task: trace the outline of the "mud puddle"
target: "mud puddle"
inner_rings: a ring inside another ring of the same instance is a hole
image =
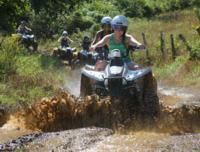
[[[191,88],[193,87],[185,88],[169,86],[160,82],[158,89],[158,91],[160,102],[165,104],[166,105],[174,106],[189,105],[200,105],[200,89],[198,88]]]
[[[42,135],[36,139],[31,143],[30,143],[24,147],[24,150],[35,151],[35,152],[42,151],[57,151],[80,152],[85,150],[91,147],[95,144],[99,142],[104,140],[107,136],[109,136],[113,134],[113,131],[110,129],[102,128],[98,128],[95,127],[91,128],[86,128],[76,129],[64,131],[57,132],[51,133],[47,133]]]
[[[200,150],[200,107],[198,98],[191,96],[184,97],[179,94],[169,94],[160,92],[160,100],[162,100],[160,116],[151,120],[142,114],[132,113],[130,116],[130,111],[122,109],[123,108],[113,106],[108,98],[102,100],[95,96],[89,96],[84,99],[80,99],[69,93],[61,91],[55,97],[49,98],[45,98],[31,106],[23,109],[14,115],[7,124],[12,124],[9,126],[16,126],[12,131],[13,131],[22,133],[22,128],[44,132],[40,134],[36,133],[26,136],[18,137],[18,133],[9,138],[16,138],[16,140],[12,140],[7,143],[8,139],[1,142],[6,144],[0,144],[0,151],[8,149],[19,149],[27,151],[195,151]],[[24,133],[30,133],[25,131]]]
[[[105,151],[110,152],[114,151],[121,152],[127,151],[128,152],[144,152],[142,151],[149,152],[154,151],[158,152],[165,151],[172,151],[181,152],[196,151],[200,150],[200,134],[190,134],[190,133],[179,135],[173,135],[165,134],[150,132],[135,132],[137,133],[127,134],[129,135],[116,134],[112,136],[110,136],[99,142],[85,151],[90,152],[94,152],[92,151],[99,152],[103,152]]]

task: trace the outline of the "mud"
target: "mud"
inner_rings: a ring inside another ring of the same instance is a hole
[[[0,103],[0,127],[7,122],[8,118],[9,120],[8,107],[6,105]]]
[[[12,124],[9,126],[14,126],[18,129],[27,129],[45,132],[53,132],[51,133],[42,133],[41,136],[36,136],[39,134],[30,134],[31,138],[24,136],[13,141],[0,145],[1,149],[0,150],[12,149],[23,149],[33,151],[93,151],[113,151],[111,150],[122,151],[126,148],[128,152],[134,147],[134,151],[143,151],[144,148],[147,151],[152,151],[156,150],[161,151],[175,151],[200,150],[200,123],[200,98],[192,96],[182,98],[178,95],[160,94],[160,100],[163,101],[160,106],[160,115],[151,119],[143,113],[139,113],[136,106],[135,109],[131,109],[126,106],[113,104],[110,98],[100,99],[95,95],[86,97],[85,99],[78,98],[66,91],[59,91],[53,98],[44,98],[40,101],[30,106],[25,108],[11,116],[7,124]],[[93,128],[87,128],[91,126],[109,128],[111,129]],[[115,134],[111,136],[114,130]]]
[[[188,133],[181,135],[174,135],[164,134],[152,132],[135,132],[137,133],[127,134],[128,135],[120,134],[115,134],[104,139],[104,140],[99,142],[93,146],[87,149],[86,152],[110,152],[115,151],[122,152],[126,151],[131,152],[169,152],[190,152],[196,152],[200,150],[200,134],[192,134]]]
[[[112,103],[111,98],[101,99],[94,95],[86,97],[85,99],[81,99],[74,96],[67,92],[61,92],[57,93],[56,97],[48,98],[44,98],[40,101],[31,106],[21,110],[11,117],[10,123],[17,123],[19,128],[24,128],[34,130],[40,130],[46,132],[59,131],[69,129],[73,129],[83,127],[87,127],[91,126],[111,128],[115,130],[141,130],[147,129],[156,130],[160,132],[175,133],[175,134],[185,132],[198,132],[200,125],[200,106],[193,104],[187,104],[176,106],[170,106],[162,104],[160,106],[160,114],[156,117],[149,119],[150,118],[143,113],[140,113],[136,107],[130,109],[129,105],[125,106],[122,104],[117,105]]]
[[[113,131],[110,129],[101,128],[97,128],[93,127],[95,128],[86,128],[70,130],[58,132],[51,133],[47,133],[42,135],[31,143],[25,146],[24,148],[25,150],[29,150],[34,152],[41,151],[63,151],[72,152],[72,151],[76,152],[80,152],[85,150],[97,143],[104,140],[107,136],[109,136],[113,134]]]
[[[18,149],[22,149],[20,148],[24,147],[25,144],[32,141],[34,139],[41,135],[42,134],[28,134],[30,135],[25,135],[20,137],[16,139],[11,140],[11,141],[4,144],[0,144],[0,151],[13,151]]]

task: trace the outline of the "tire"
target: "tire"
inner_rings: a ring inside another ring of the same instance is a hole
[[[37,42],[33,42],[33,51],[36,52],[38,51],[38,46]]]
[[[153,76],[152,73],[147,74],[144,78],[144,82],[143,95],[143,103],[142,107],[145,109],[143,109],[144,115],[149,116],[152,118],[157,117],[158,117],[160,112],[159,103],[159,99],[157,95],[157,85],[156,80]]]
[[[81,96],[84,97],[88,95],[91,95],[92,93],[92,88],[91,83],[89,78],[82,74],[81,76],[81,80],[80,93]]]

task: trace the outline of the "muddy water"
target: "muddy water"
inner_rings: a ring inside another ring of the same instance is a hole
[[[79,96],[80,92],[80,88],[79,90],[80,86],[81,75],[81,71],[80,69],[76,69],[70,72],[71,73],[66,74],[64,79],[65,81],[63,87],[63,89],[67,90],[72,94],[76,96]]]
[[[157,152],[164,151],[179,151],[183,152],[194,151],[198,151],[200,148],[200,134],[193,134],[173,135],[166,134],[147,132],[135,132],[137,133],[127,134],[129,135],[116,134],[112,136],[110,136],[106,138],[102,141],[87,149],[86,151],[89,152],[94,152],[92,151],[98,152],[102,152],[106,151],[110,152],[115,151],[122,152],[126,151],[130,152],[135,151],[133,152],[154,151],[159,151]]]
[[[200,150],[200,107],[199,105],[200,101],[198,97],[188,93],[183,97],[180,93],[176,93],[180,90],[172,91],[166,91],[167,88],[164,89],[160,88],[160,99],[162,102],[160,116],[151,121],[147,118],[137,114],[136,112],[130,115],[129,111],[119,107],[114,107],[111,103],[109,98],[101,100],[96,96],[91,96],[84,99],[85,100],[79,99],[67,92],[59,92],[55,97],[49,98],[45,98],[30,107],[26,108],[14,115],[7,124],[7,126],[16,126],[12,131],[19,131],[21,134],[23,128],[34,130],[40,130],[44,132],[52,132],[50,133],[44,133],[36,138],[34,137],[32,142],[29,141],[25,146],[22,141],[20,149],[21,148],[28,151],[196,151]],[[12,142],[8,142],[7,147],[12,146]],[[18,134],[17,134],[9,138],[18,137]],[[7,136],[3,134],[0,138]],[[0,140],[4,142],[8,140]],[[92,126],[97,126],[95,127],[89,128]],[[0,144],[0,151],[2,146]]]

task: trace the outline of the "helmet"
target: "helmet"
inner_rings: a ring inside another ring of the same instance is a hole
[[[83,40],[85,41],[89,41],[90,40],[89,36],[84,36]]]
[[[101,24],[111,24],[112,18],[108,16],[104,17],[101,19]]]
[[[119,26],[128,27],[128,21],[126,17],[122,15],[117,15],[119,16],[116,16],[112,19],[111,23],[112,27],[115,26]]]
[[[25,25],[26,23],[25,19],[24,21],[23,19],[20,23],[22,24],[20,25]]]
[[[67,36],[68,34],[68,32],[67,31],[63,31],[62,36]]]

